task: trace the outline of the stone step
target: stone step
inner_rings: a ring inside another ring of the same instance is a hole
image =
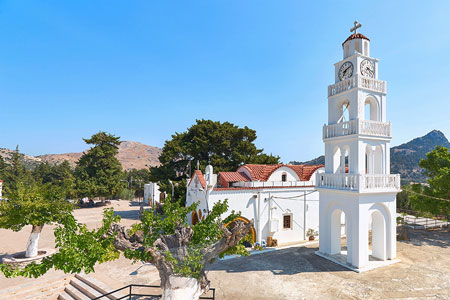
[[[81,281],[102,294],[106,294],[114,290],[115,289],[113,289],[102,282],[99,281],[94,278],[91,277],[84,274],[83,275],[79,274],[75,274],[75,278]],[[115,294],[106,296],[105,299],[116,300],[118,296],[119,297],[126,295],[126,291],[122,291],[120,292]]]
[[[57,300],[73,300],[73,298],[68,294],[64,291],[62,292],[58,295]]]
[[[103,283],[91,277],[85,275],[75,274],[75,276],[70,280],[70,284],[67,285],[61,293],[57,297],[58,300],[89,300],[103,295],[114,290]],[[116,293],[115,296],[106,296],[102,299],[109,300],[117,300],[117,297],[121,297],[127,295],[127,291],[123,291],[122,293]]]
[[[95,289],[89,285],[82,281],[77,278],[75,278],[70,281],[70,285],[74,287],[84,294],[92,299],[103,295],[105,293],[102,293]]]
[[[71,285],[69,285],[65,287],[64,292],[66,292],[71,298],[69,299],[82,300],[90,300],[91,298],[83,293],[73,286]]]
[[[67,284],[68,286],[70,279],[73,275],[66,276],[59,279],[51,279],[38,282],[40,283],[30,282],[22,285],[18,285],[8,289],[2,290],[0,293],[0,299],[21,300],[27,300],[44,299],[44,297],[52,299],[51,296],[54,295],[53,299],[56,299],[58,292],[62,291]]]

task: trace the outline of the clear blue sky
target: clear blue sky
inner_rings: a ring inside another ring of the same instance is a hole
[[[450,1],[444,1],[237,1],[12,1],[0,1],[0,147],[14,148],[18,143],[22,152],[32,155],[81,151],[87,148],[82,139],[102,129],[126,139],[161,147],[173,132],[182,132],[200,118],[232,122],[241,126],[247,125],[258,132],[257,145],[269,153],[280,155],[283,161],[310,159],[323,153],[322,126],[327,121],[327,86],[333,83],[333,64],[342,58],[341,44],[347,37],[355,19],[363,24],[361,32],[371,39],[371,55],[380,59],[380,79],[388,81],[388,119],[393,122],[393,146],[438,128],[450,137]]]

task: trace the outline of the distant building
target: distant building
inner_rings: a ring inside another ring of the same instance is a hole
[[[161,202],[161,200],[163,200],[165,195],[159,191],[159,186],[156,182],[151,182],[147,184],[144,184],[144,203],[148,205],[152,205],[152,206],[157,202]],[[163,197],[163,199],[160,198]]]
[[[190,217],[188,221],[193,224],[203,219],[218,200],[228,199],[229,213],[233,210],[241,212],[241,221],[248,222],[254,219],[253,241],[260,243],[270,238],[276,239],[279,245],[301,242],[309,237],[305,234],[310,228],[317,231],[319,223],[319,195],[315,187],[315,174],[325,171],[322,165],[309,166],[305,165],[264,165],[248,164],[242,166],[235,172],[220,172],[214,175],[212,166],[207,166],[204,174],[197,169],[187,184],[186,205],[188,206],[195,202],[199,203],[197,210]]]

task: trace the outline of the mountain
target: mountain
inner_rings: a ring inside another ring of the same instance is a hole
[[[138,142],[128,141],[123,141],[119,146],[119,152],[117,156],[118,160],[121,162],[123,169],[129,170],[132,169],[143,169],[152,166],[160,166],[159,157],[162,151],[160,148],[143,144]],[[76,163],[84,152],[78,152],[76,153],[50,154],[35,156],[24,155],[22,159],[27,168],[31,168],[35,165],[41,162],[48,162],[52,164],[58,164],[66,160],[74,167]],[[13,151],[8,149],[0,148],[0,155],[7,161],[9,160]]]
[[[437,130],[434,130],[424,136],[414,139],[407,143],[391,148],[391,174],[401,174],[402,182],[426,182],[426,177],[423,173],[423,169],[418,166],[421,159],[426,158],[426,153],[430,152],[437,146],[443,146],[450,149],[450,143],[443,133]]]
[[[450,149],[450,143],[443,133],[438,130],[433,130],[424,136],[416,138],[406,143],[391,148],[391,174],[401,174],[402,183],[417,182],[426,182],[426,177],[423,173],[423,169],[419,167],[420,160],[426,158],[426,153],[432,151],[437,146],[443,146]],[[324,164],[324,156],[322,155],[312,160],[304,162],[290,162],[293,164],[304,164],[308,165],[317,164]]]

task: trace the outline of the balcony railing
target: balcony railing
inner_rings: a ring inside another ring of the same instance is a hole
[[[363,192],[378,191],[400,191],[400,174],[353,174],[343,173],[335,174],[319,173],[317,175],[316,188],[322,188],[335,189],[357,191]]]
[[[386,93],[387,91],[386,81],[382,81],[370,78],[362,77],[357,75],[345,80],[344,80],[329,86],[328,89],[328,97],[333,96],[351,89],[358,87],[378,92]]]
[[[391,124],[389,121],[388,123],[375,121],[357,119],[353,120],[330,125],[323,125],[323,139],[355,134],[360,134],[377,136],[384,137],[391,137]]]

